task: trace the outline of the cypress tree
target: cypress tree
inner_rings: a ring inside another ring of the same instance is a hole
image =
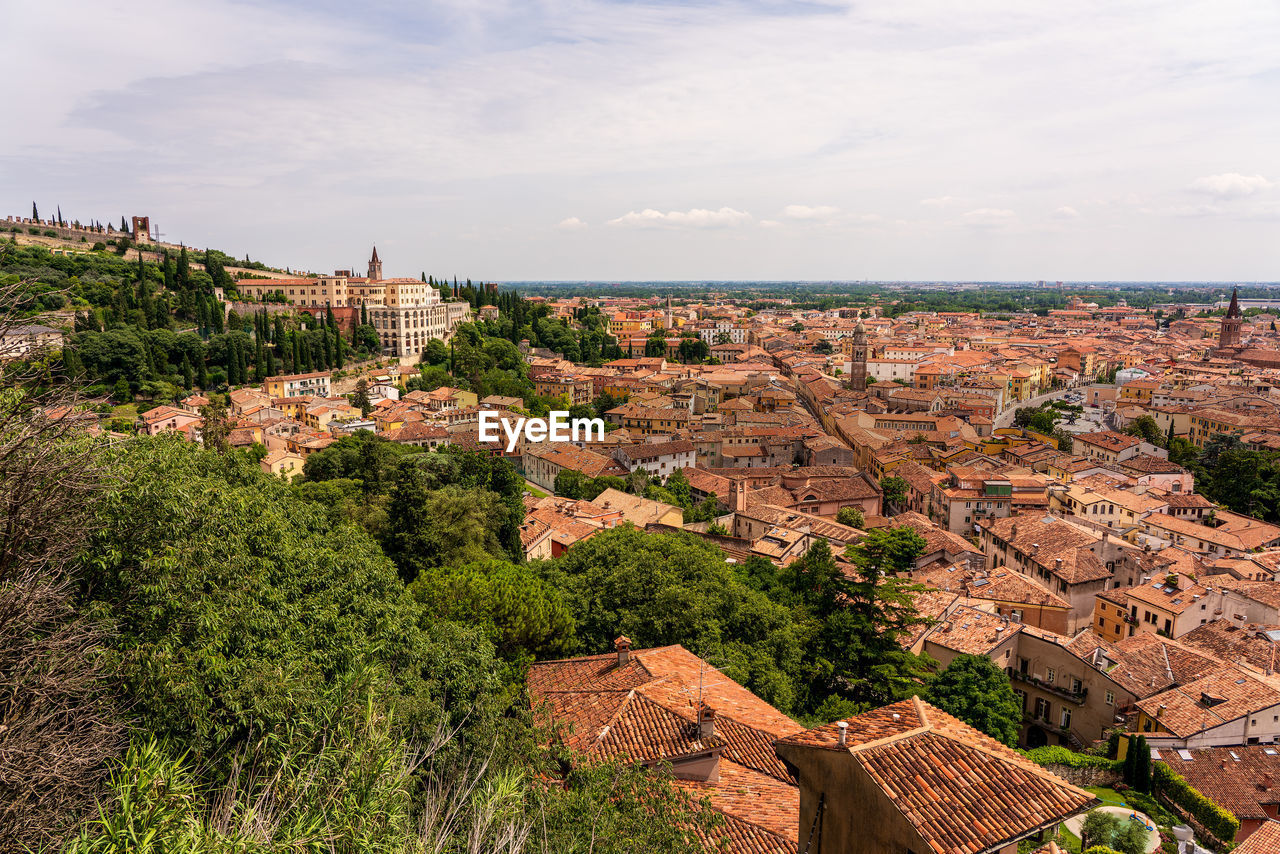
[[[291,333],[292,358],[290,370],[294,373],[300,373],[302,364],[300,347],[298,337],[299,333],[295,331]]]
[[[192,389],[194,381],[194,371],[188,354],[184,353],[182,367],[182,372],[184,388],[188,391]]]
[[[197,360],[196,369],[196,381],[201,389],[207,388],[208,382],[208,378],[205,360],[203,356]]]
[[[322,349],[321,353],[322,363],[321,370],[327,370],[332,362],[332,354],[330,336],[327,326],[323,326],[320,331],[322,338]]]
[[[335,331],[334,335],[335,359],[335,364],[336,368],[340,369],[344,367],[344,341],[339,334]]]
[[[1135,766],[1135,788],[1145,794],[1149,794],[1151,790],[1151,764],[1150,749],[1144,736],[1138,736],[1138,754]]]
[[[236,352],[238,345],[234,338],[227,341],[226,362],[226,371],[228,386],[235,386],[238,382],[238,368],[239,360]]]
[[[276,366],[274,354],[271,350],[266,350],[266,376],[276,376]]]
[[[211,303],[213,327],[217,334],[223,334],[225,330],[225,317],[223,309],[223,304],[218,300],[216,296],[211,296]]]
[[[241,384],[248,383],[248,357],[247,348],[238,345],[237,351],[239,362],[239,377]]]
[[[1135,787],[1135,781],[1138,749],[1137,740],[1134,736],[1128,736],[1126,754],[1122,771],[1122,779],[1128,786]]]
[[[192,286],[188,251],[184,244],[180,250],[177,266],[176,276],[179,287],[184,289],[188,289]]]
[[[35,201],[33,201],[32,206],[32,219],[38,221],[39,217],[37,206]]]

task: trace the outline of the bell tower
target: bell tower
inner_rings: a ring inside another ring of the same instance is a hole
[[[1240,348],[1242,320],[1242,314],[1238,302],[1238,289],[1233,288],[1233,294],[1226,314],[1221,322],[1218,346],[1218,350],[1234,350]]]
[[[377,252],[376,246],[374,245],[371,258],[368,264],[368,279],[378,281],[383,279],[382,264]]]
[[[867,336],[865,326],[860,318],[851,337],[851,351],[849,387],[854,390],[865,392],[867,372]]]

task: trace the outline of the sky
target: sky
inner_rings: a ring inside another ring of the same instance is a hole
[[[375,242],[388,275],[431,274],[483,280],[1280,280],[1280,4],[1272,0],[1180,0],[773,2],[602,2],[598,0],[395,2],[177,0],[11,3],[0,36],[7,76],[0,125],[0,216],[55,212],[84,220],[148,214],[167,240],[217,248],[298,270],[362,269]]]

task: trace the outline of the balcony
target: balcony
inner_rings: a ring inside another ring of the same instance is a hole
[[[1083,705],[1087,698],[1088,688],[1083,686],[1078,694],[1065,687],[1039,679],[1031,675],[1014,669],[1010,675],[1014,681],[1024,683],[1077,705]]]

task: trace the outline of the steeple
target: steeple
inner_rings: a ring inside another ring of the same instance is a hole
[[[382,263],[378,255],[375,244],[368,266],[368,278],[372,280],[383,280]]]
[[[1238,304],[1238,288],[1233,288],[1233,292],[1226,316],[1229,317],[1242,317],[1242,314]]]
[[[1242,315],[1238,302],[1238,288],[1233,288],[1233,294],[1226,314],[1221,322],[1218,346],[1218,350],[1236,350],[1241,347]]]

